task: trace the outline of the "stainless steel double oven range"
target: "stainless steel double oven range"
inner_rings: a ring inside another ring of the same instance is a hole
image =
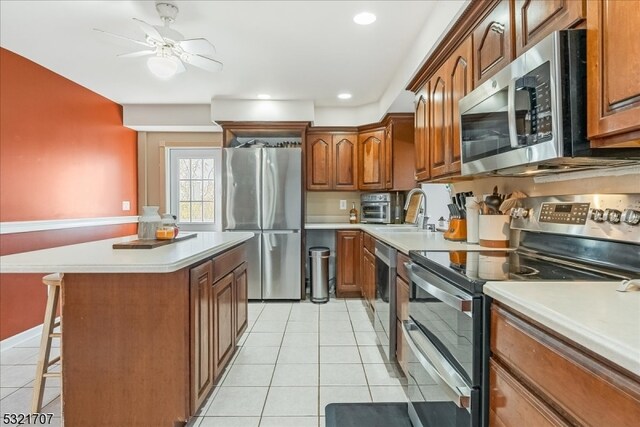
[[[409,310],[409,320],[403,322],[402,330],[408,349],[408,370],[406,392],[410,401],[409,414],[414,427],[488,426],[488,402],[489,316],[490,298],[482,294],[483,285],[488,281],[529,282],[534,286],[541,281],[617,281],[640,278],[640,194],[624,194],[602,195],[587,195],[535,197],[521,200],[512,214],[511,233],[517,249],[509,251],[410,251],[411,262],[406,265],[411,280]]]

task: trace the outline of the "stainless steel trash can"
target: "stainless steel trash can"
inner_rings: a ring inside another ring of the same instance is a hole
[[[329,301],[329,264],[330,250],[326,247],[312,247],[309,249],[310,265],[311,287],[311,301],[314,303],[325,303]]]

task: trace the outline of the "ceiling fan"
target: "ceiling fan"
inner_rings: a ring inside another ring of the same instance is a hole
[[[139,19],[133,18],[145,34],[145,40],[141,41],[117,34],[97,29],[95,31],[130,41],[148,48],[144,50],[118,55],[120,58],[150,56],[147,60],[147,65],[151,72],[160,78],[167,79],[176,74],[186,71],[184,63],[212,72],[221,71],[224,64],[211,58],[216,52],[214,45],[204,38],[184,39],[183,35],[169,26],[174,22],[178,13],[178,8],[174,4],[166,2],[156,2],[156,8],[163,23],[163,26],[153,26]]]

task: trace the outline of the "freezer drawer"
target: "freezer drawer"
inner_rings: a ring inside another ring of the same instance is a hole
[[[298,230],[302,228],[302,174],[301,170],[302,164],[301,149],[297,148],[282,149],[272,148],[264,148],[262,160],[262,230]]]
[[[263,299],[301,299],[301,233],[296,229],[295,231],[265,231],[262,235],[262,285]]]

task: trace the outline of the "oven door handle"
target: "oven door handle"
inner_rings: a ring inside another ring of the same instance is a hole
[[[425,278],[420,276],[418,271],[421,267],[414,263],[406,262],[404,265],[412,282],[425,291],[456,310],[467,314],[471,313],[473,304],[472,297],[465,298],[451,293],[426,280]]]
[[[402,332],[406,342],[414,355],[418,360],[421,366],[441,385],[445,386],[448,393],[454,402],[459,408],[470,409],[471,391],[467,384],[448,361],[444,358],[433,344],[422,333],[412,320],[404,320],[402,323]],[[423,345],[418,344],[413,336],[417,334],[421,334]]]

